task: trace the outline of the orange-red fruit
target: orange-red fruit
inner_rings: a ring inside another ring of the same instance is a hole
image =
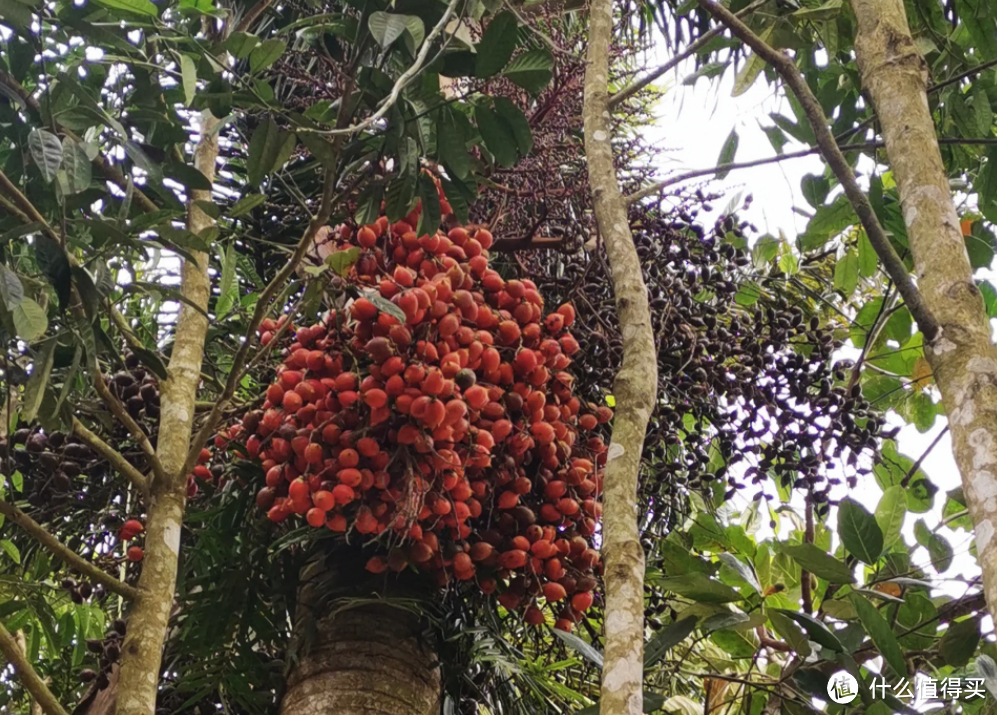
[[[590,608],[594,601],[592,594],[588,592],[581,592],[574,595],[571,600],[572,608],[576,611],[583,612]]]
[[[137,562],[142,560],[144,556],[144,552],[142,548],[138,546],[133,546],[128,549],[127,554],[127,559],[133,562]]]
[[[543,590],[544,596],[546,600],[553,602],[559,601],[565,598],[567,594],[565,589],[560,583],[549,582],[543,586]]]
[[[542,611],[535,607],[529,607],[524,615],[524,619],[527,624],[534,626],[544,625],[545,619]]]

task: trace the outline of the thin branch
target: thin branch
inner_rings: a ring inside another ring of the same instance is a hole
[[[787,160],[806,157],[821,153],[821,147],[809,147],[809,148],[775,156],[750,161],[722,164],[704,169],[694,170],[668,178],[645,187],[626,197],[627,204],[631,204],[654,195],[667,188],[691,179],[735,170],[772,164]],[[979,145],[988,146],[997,145],[997,138],[939,138],[939,145]],[[842,152],[864,151],[883,148],[886,144],[881,140],[841,145],[837,148]],[[501,190],[507,187],[492,186]]]
[[[929,455],[948,432],[950,427],[947,423],[932,442],[914,462],[900,483],[902,486],[906,487],[911,479],[917,472],[920,468],[923,462]]]
[[[926,339],[931,341],[938,332],[938,323],[925,304],[906,267],[893,248],[877,218],[868,198],[859,186],[852,170],[830,131],[827,120],[819,103],[791,58],[782,52],[771,47],[728,10],[713,0],[698,0],[699,5],[727,27],[759,56],[773,66],[799,101],[812,127],[822,154],[842,186],[887,274],[893,281]]]
[[[685,50],[651,72],[640,80],[635,81],[620,91],[610,96],[608,104],[610,110],[614,109],[617,105],[629,98],[649,85],[691,56],[697,53],[725,30],[722,25],[711,29],[703,34]],[[765,4],[769,0],[757,0],[737,13],[737,17],[744,17]]]
[[[59,236],[52,228],[41,214],[28,199],[24,195],[2,170],[0,170],[0,190],[12,203],[21,212],[29,218],[31,222],[36,222],[42,224],[42,230],[53,240],[60,241]]]
[[[148,481],[142,473],[125,459],[121,453],[102,440],[74,416],[72,423],[74,433],[88,445],[103,456],[111,465],[115,469],[124,476],[139,490],[143,497],[147,498],[149,486]]]
[[[234,32],[248,32],[252,25],[260,15],[272,5],[274,0],[259,0],[246,14],[240,21],[236,27]]]
[[[929,87],[927,91],[931,93],[952,85],[997,65],[997,58],[983,63],[949,79]]]
[[[30,663],[14,636],[0,622],[0,650],[14,669],[23,686],[47,715],[69,715],[62,706]]]
[[[21,528],[69,567],[78,571],[92,581],[103,585],[107,590],[130,600],[136,599],[140,593],[137,589],[111,576],[70,549],[29,516],[12,504],[0,499],[0,512]]]

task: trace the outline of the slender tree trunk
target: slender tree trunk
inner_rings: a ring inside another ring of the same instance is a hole
[[[430,634],[417,613],[392,600],[403,596],[419,596],[393,574],[379,576],[374,584],[355,555],[340,551],[329,556],[328,566],[320,561],[304,570],[291,649],[295,660],[281,705],[281,715],[438,715],[441,689],[440,673]],[[365,587],[377,584],[380,597],[357,597],[369,592]]]
[[[873,99],[899,193],[920,292],[940,328],[925,344],[925,353],[933,371],[949,421],[955,459],[961,473],[965,497],[975,528],[976,542],[986,598],[992,612],[997,606],[997,542],[994,538],[997,515],[997,351],[991,341],[991,328],[980,292],[976,286],[942,160],[927,97],[927,68],[912,39],[902,0],[850,0],[859,25],[855,48],[863,85]]]
[[[140,594],[129,612],[127,633],[123,646],[116,712],[120,715],[153,715],[156,705],[163,644],[174,599],[181,531],[186,495],[186,475],[183,470],[190,445],[195,403],[208,324],[207,317],[185,303],[180,311],[166,380],[160,386],[162,403],[157,451],[166,479],[156,479],[152,486],[147,512],[145,551],[139,583]],[[210,292],[207,254],[193,253],[194,261],[183,261],[181,291],[190,302],[206,311]],[[218,121],[207,109],[202,115],[200,140],[194,154],[194,165],[211,182],[214,178],[218,147],[215,129]],[[187,225],[190,231],[196,234],[211,226],[214,221],[193,203],[212,200],[210,190],[191,191]]]
[[[606,597],[605,648],[600,711],[603,715],[639,715],[643,712],[644,554],[639,539],[637,515],[638,476],[645,434],[657,393],[657,360],[646,288],[613,163],[612,132],[608,102],[609,53],[613,26],[613,0],[593,0],[590,4],[590,20],[583,111],[586,160],[599,233],[607,250],[619,324],[623,340],[623,361],[612,390],[617,404],[604,478],[602,544]]]

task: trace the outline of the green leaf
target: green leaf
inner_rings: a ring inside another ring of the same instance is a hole
[[[883,334],[887,339],[894,340],[902,345],[910,339],[913,323],[911,314],[906,306],[902,306],[891,314],[884,325]]]
[[[404,325],[407,319],[404,312],[401,308],[394,303],[380,295],[379,291],[372,291],[365,294],[365,297],[372,302],[379,311],[386,313],[397,319],[400,323]]]
[[[899,485],[894,485],[885,490],[876,508],[875,518],[883,534],[884,550],[889,549],[901,539],[901,530],[907,510],[906,505],[907,496],[903,487]]]
[[[251,186],[259,186],[267,174],[271,173],[284,140],[275,122],[268,117],[256,128],[250,140],[248,162],[247,166],[248,180]]]
[[[243,60],[250,56],[253,50],[259,45],[260,41],[257,36],[244,32],[233,32],[219,48],[232,54],[236,59]]]
[[[390,223],[400,220],[410,212],[415,196],[417,178],[414,173],[405,173],[397,176],[389,182],[386,193],[385,213]]]
[[[718,557],[722,563],[733,570],[739,578],[749,585],[756,592],[761,593],[762,589],[754,572],[750,565],[747,565],[732,554],[725,552],[721,552]]]
[[[60,309],[64,310],[69,304],[71,296],[71,268],[68,256],[57,241],[45,235],[35,237],[34,250],[36,261],[42,272],[56,291],[58,296]]]
[[[846,197],[841,196],[833,204],[819,207],[809,222],[806,231],[799,239],[799,246],[802,251],[809,251],[820,248],[832,237],[840,233],[850,226],[855,225],[858,221],[851,204]]]
[[[494,106],[498,115],[506,124],[515,139],[517,147],[521,156],[527,156],[533,148],[533,138],[529,123],[525,115],[518,107],[505,97],[494,97]]]
[[[970,617],[965,620],[952,622],[942,636],[938,644],[938,651],[944,662],[949,665],[957,668],[966,665],[976,651],[980,641],[980,621],[978,617]]]
[[[718,581],[709,578],[701,573],[691,573],[686,575],[654,579],[655,583],[664,589],[691,600],[702,603],[725,603],[742,600],[740,594],[734,589]]]
[[[240,199],[229,211],[229,218],[236,218],[247,213],[257,206],[263,204],[267,198],[262,194],[250,194]]]
[[[551,631],[569,646],[595,665],[602,669],[604,663],[603,654],[596,648],[576,635],[557,629]]]
[[[508,125],[499,118],[497,114],[483,104],[479,104],[475,109],[474,115],[486,149],[492,154],[499,165],[505,168],[511,168],[517,162],[517,143]]]
[[[190,106],[193,101],[197,91],[197,73],[196,66],[192,58],[186,54],[180,54],[180,65],[183,88],[186,106]]]
[[[17,492],[24,492],[23,479],[23,475],[19,470],[15,470],[11,475],[10,479],[13,487]]]
[[[828,629],[826,625],[808,614],[781,609],[772,609],[775,611],[797,622],[804,629],[811,640],[826,648],[839,652],[845,652],[845,648],[835,634]]]
[[[939,573],[943,573],[951,567],[954,554],[951,546],[944,537],[928,529],[923,519],[918,519],[915,523],[914,532],[916,541],[927,549],[933,566]]]
[[[858,251],[858,258],[859,272],[860,276],[868,278],[874,276],[878,268],[879,259],[864,230],[859,232],[857,249]]]
[[[830,190],[830,182],[826,176],[813,174],[806,174],[801,181],[801,188],[804,198],[814,209],[818,209],[823,205]]]
[[[739,143],[739,137],[735,128],[733,128],[724,143],[717,161],[717,165],[721,166],[732,163],[735,157]],[[716,180],[723,180],[730,173],[730,169],[718,171],[716,174]]]
[[[907,676],[907,665],[898,641],[888,621],[881,615],[879,611],[868,599],[856,593],[851,593],[849,598],[863,626],[885,660],[898,676]]]
[[[868,564],[874,564],[879,558],[883,551],[884,539],[883,533],[874,516],[858,503],[850,498],[844,498],[839,503],[837,520],[839,537],[848,552]]]
[[[0,542],[0,548],[17,564],[21,564],[21,557],[18,547],[11,541],[3,538]]]
[[[24,388],[21,409],[21,419],[27,423],[33,422],[38,414],[53,368],[57,339],[53,336],[43,343],[34,361],[31,374]]]
[[[153,179],[158,180],[162,178],[162,167],[160,163],[153,161],[142,147],[137,142],[129,140],[124,140],[122,145],[128,155],[137,167],[149,174]]]
[[[384,185],[379,182],[372,182],[361,193],[357,201],[357,207],[355,215],[355,220],[358,226],[363,226],[373,224],[377,219],[380,214],[381,204],[384,192]]]
[[[849,298],[854,292],[858,284],[859,276],[859,264],[857,251],[850,249],[835,263],[833,283],[834,287],[842,292],[845,298]]]
[[[804,658],[808,657],[812,651],[809,639],[795,622],[776,610],[770,608],[765,612],[768,618],[777,634],[789,644],[797,654]]]
[[[548,84],[552,78],[553,59],[551,53],[545,49],[533,49],[516,56],[503,71],[503,75],[515,84],[534,95],[539,94]]]
[[[788,555],[804,569],[809,572],[832,583],[850,584],[856,582],[851,569],[844,563],[813,544],[806,543],[797,545],[783,545],[780,550]]]
[[[487,78],[496,74],[506,67],[516,46],[518,38],[518,23],[514,13],[510,11],[503,11],[494,17],[487,26],[481,40],[476,47],[476,75],[480,78]]]
[[[22,301],[15,306],[11,311],[17,335],[28,342],[33,341],[45,333],[49,324],[45,311],[34,300],[25,297]]]
[[[212,184],[204,174],[198,169],[193,166],[183,163],[169,163],[164,168],[164,174],[175,181],[192,190],[208,191],[212,189]]]
[[[148,0],[94,0],[98,4],[113,10],[120,10],[138,15],[153,17],[158,17],[158,10],[157,6]]]
[[[811,21],[824,21],[833,19],[841,14],[844,0],[827,0],[822,5],[812,8],[803,8],[792,13],[792,15],[795,19]]]
[[[467,151],[466,142],[461,125],[454,120],[449,108],[443,108],[440,113],[437,134],[438,140],[437,145],[440,159],[448,169],[459,179],[465,179],[470,171],[470,157]]]
[[[435,182],[428,174],[420,173],[418,180],[418,193],[422,207],[416,232],[419,236],[428,235],[434,235],[439,229],[442,218],[440,201]]]
[[[33,159],[46,183],[52,183],[63,161],[63,150],[62,143],[56,135],[45,129],[35,128],[28,135],[28,145]]]
[[[386,49],[408,30],[413,39],[415,47],[420,46],[425,35],[425,27],[423,21],[418,16],[391,13],[376,11],[370,14],[368,24],[371,34],[382,48]]]
[[[453,181],[441,179],[445,195],[450,205],[454,215],[460,223],[467,223],[469,219],[469,204],[476,199],[476,190],[459,180]]]
[[[979,221],[973,222],[971,234],[963,236],[972,268],[989,267],[993,262],[995,254],[995,235]]]
[[[89,633],[90,611],[87,603],[82,603],[75,606],[75,612],[76,632],[81,635]],[[78,668],[82,663],[86,655],[86,637],[81,637],[77,639],[72,656],[72,664],[74,668]]]
[[[89,188],[92,178],[92,167],[90,158],[87,154],[85,145],[67,138],[63,143],[62,169],[65,173],[65,184],[66,192],[70,194],[79,193]]]
[[[286,42],[279,39],[269,39],[259,44],[249,55],[251,72],[255,73],[264,70],[273,64],[286,50]]]
[[[348,274],[350,269],[356,262],[360,255],[360,250],[357,246],[351,248],[337,251],[331,254],[326,258],[325,263],[335,272],[340,276],[344,277]]]
[[[225,249],[221,275],[219,282],[219,296],[215,308],[217,320],[221,320],[226,317],[238,301],[239,290],[236,272],[238,254],[234,242]]]
[[[732,93],[732,97],[740,96],[749,90],[766,65],[765,60],[753,53],[751,53],[741,70],[736,74],[734,88]],[[771,40],[775,27],[774,25],[769,25],[760,34],[760,38],[767,43]]]
[[[690,635],[697,625],[697,618],[693,616],[688,616],[672,623],[658,631],[646,645],[644,651],[644,666],[645,670],[654,665],[664,657],[666,653]]]

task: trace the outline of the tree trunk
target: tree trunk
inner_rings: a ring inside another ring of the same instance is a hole
[[[855,48],[863,86],[872,97],[899,193],[920,292],[940,328],[934,336],[925,335],[925,351],[948,416],[955,459],[960,470],[967,505],[973,520],[979,561],[982,570],[985,596],[992,612],[997,606],[997,542],[994,538],[997,515],[997,351],[991,341],[991,328],[980,292],[976,286],[940,152],[927,97],[927,68],[911,37],[902,0],[850,0],[859,25]]]
[[[441,679],[432,638],[417,612],[407,607],[417,604],[418,591],[394,574],[385,574],[370,580],[356,554],[339,552],[329,556],[328,562],[318,561],[304,570],[295,621],[295,631],[288,660],[294,662],[281,705],[281,715],[438,715],[440,707]],[[379,586],[377,597],[357,596],[369,592],[369,586]]]
[[[637,515],[638,475],[647,425],[657,397],[657,357],[651,325],[647,290],[629,226],[626,204],[620,191],[613,160],[612,133],[608,103],[609,54],[613,27],[613,0],[594,0],[590,5],[590,25],[583,109],[585,151],[597,225],[609,259],[618,321],[623,340],[623,365],[614,380],[613,391],[617,406],[604,476],[602,542],[606,599],[604,664],[599,710],[604,715],[640,715],[643,711],[644,555],[639,538]]]

